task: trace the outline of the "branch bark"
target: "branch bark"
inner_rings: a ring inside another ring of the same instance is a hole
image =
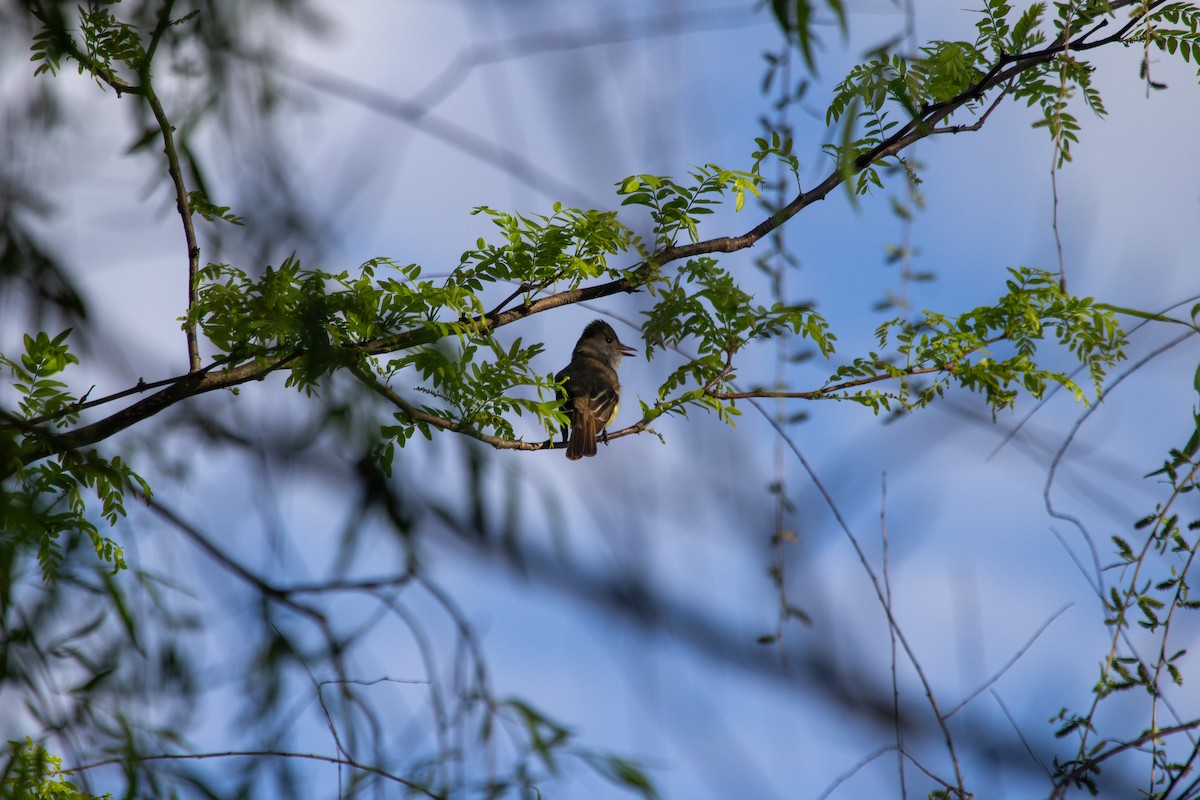
[[[139,72],[142,94],[156,121],[162,136],[169,174],[175,191],[177,211],[181,219],[187,250],[187,320],[184,326],[188,360],[189,372],[199,372],[202,368],[196,325],[190,314],[198,299],[200,251],[195,231],[187,188],[174,139],[174,129],[154,88],[151,74],[152,58],[163,35],[170,24],[170,14],[175,0],[168,0],[165,4]]]

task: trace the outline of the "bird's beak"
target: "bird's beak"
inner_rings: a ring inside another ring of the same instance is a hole
[[[623,344],[619,344],[619,349],[622,355],[626,357],[636,355],[637,351],[633,348]]]

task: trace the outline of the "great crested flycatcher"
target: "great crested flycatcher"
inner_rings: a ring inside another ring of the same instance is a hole
[[[623,356],[633,355],[636,351],[620,342],[613,328],[604,320],[595,320],[586,326],[574,349],[570,363],[556,375],[556,380],[564,383],[562,392],[565,397],[564,410],[570,420],[570,425],[563,428],[564,437],[567,443],[566,454],[568,459],[575,460],[585,456],[595,456],[597,436],[614,418],[618,410],[620,387],[616,370]]]

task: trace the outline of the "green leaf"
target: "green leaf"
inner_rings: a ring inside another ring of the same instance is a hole
[[[1193,329],[1195,325],[1161,314],[1152,312],[1148,312],[1137,309],[1106,303],[1096,303],[1095,307],[1103,310],[1144,319],[1149,321],[1164,322],[1182,325]]]

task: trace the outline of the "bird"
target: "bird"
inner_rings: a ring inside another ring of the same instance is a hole
[[[563,428],[567,459],[573,460],[596,455],[597,436],[614,418],[618,410],[620,389],[617,372],[622,357],[636,354],[636,350],[621,343],[616,333],[608,322],[597,319],[586,326],[574,348],[570,363],[555,376],[556,381],[563,383],[560,393],[565,398],[564,409],[571,423]]]

